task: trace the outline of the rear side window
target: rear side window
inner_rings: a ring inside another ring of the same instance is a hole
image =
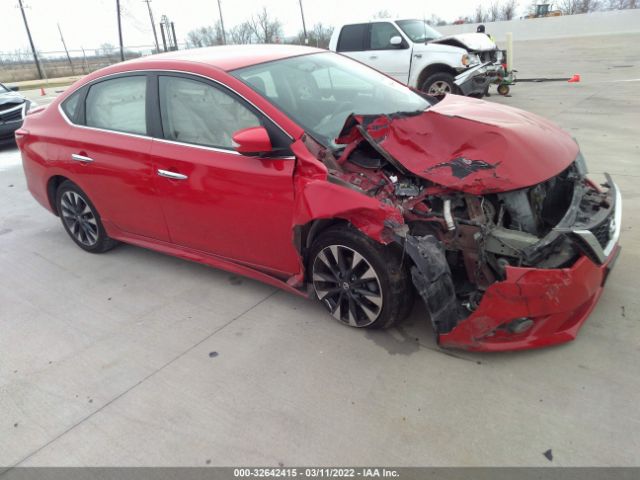
[[[146,76],[132,76],[106,80],[91,86],[87,95],[85,108],[86,124],[88,126],[117,131],[146,135],[147,131],[146,114]]]
[[[81,90],[77,91],[74,93],[62,103],[62,109],[66,115],[69,120],[73,122],[75,119],[78,111],[78,107],[80,103],[81,94]]]
[[[339,37],[337,48],[337,51],[361,51],[366,50],[366,46],[365,41],[368,31],[369,24],[357,24],[353,25],[347,25],[343,27]]]

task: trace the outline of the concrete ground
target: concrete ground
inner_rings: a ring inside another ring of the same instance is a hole
[[[517,43],[516,54],[521,77],[582,74],[582,83],[519,84],[509,99],[493,96],[488,100],[516,106],[550,117],[577,137],[595,178],[610,171],[624,196],[623,253],[600,302],[574,343],[544,350],[492,355],[441,351],[436,347],[421,304],[403,326],[386,332],[361,331],[338,325],[319,305],[244,278],[135,247],[124,245],[104,255],[85,254],[68,239],[57,219],[39,206],[27,191],[16,148],[0,150],[0,466],[23,465],[336,465],[522,465],[589,466],[640,465],[640,375],[640,302],[637,292],[640,260],[640,35]],[[542,454],[551,449],[552,462]]]

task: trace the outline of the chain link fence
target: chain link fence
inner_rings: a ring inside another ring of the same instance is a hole
[[[73,50],[63,51],[37,52],[44,78],[48,79],[80,75],[84,75],[109,65],[120,62],[120,54],[119,49],[109,44],[106,44],[98,48]],[[0,52],[0,82],[7,83],[38,79],[38,72],[34,58],[30,51],[19,50],[12,52]],[[124,47],[125,60],[127,60],[156,53],[155,46],[148,45]],[[179,47],[184,48],[185,44]]]

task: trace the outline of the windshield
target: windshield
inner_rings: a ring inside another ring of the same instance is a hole
[[[372,69],[340,55],[329,53],[320,53],[283,59],[240,69],[231,73],[268,100],[303,128],[318,141],[328,147],[337,148],[334,140],[340,132],[347,118],[351,113],[364,114],[390,114],[400,112],[415,112],[425,110],[430,104],[422,97],[403,85]]]
[[[4,86],[4,85],[0,83],[0,93],[2,93],[9,92],[10,90]]]
[[[423,20],[397,20],[396,22],[405,34],[415,43],[423,43],[438,38],[442,37],[442,35]]]

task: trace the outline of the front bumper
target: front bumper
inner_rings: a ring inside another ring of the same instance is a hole
[[[454,82],[460,90],[463,95],[467,96],[471,95],[482,96],[488,87],[493,81],[495,77],[495,70],[491,63],[484,63],[468,68],[458,75],[455,78]]]
[[[457,324],[450,332],[439,334],[438,341],[441,346],[477,351],[501,351],[540,348],[573,340],[595,306],[602,292],[609,274],[621,250],[619,242],[622,212],[622,199],[618,188],[607,175],[612,207],[609,217],[613,220],[607,223],[610,233],[608,242],[602,245],[593,233],[601,220],[595,220],[593,225],[585,225],[561,232],[576,240],[583,252],[580,257],[571,267],[554,269],[507,267],[505,280],[491,285],[486,291],[477,309],[468,317]],[[512,333],[507,326],[516,319],[533,319],[533,326],[522,333]]]
[[[0,111],[0,145],[9,144],[13,144],[15,140],[14,132],[22,126],[24,119],[27,103],[22,103]]]

